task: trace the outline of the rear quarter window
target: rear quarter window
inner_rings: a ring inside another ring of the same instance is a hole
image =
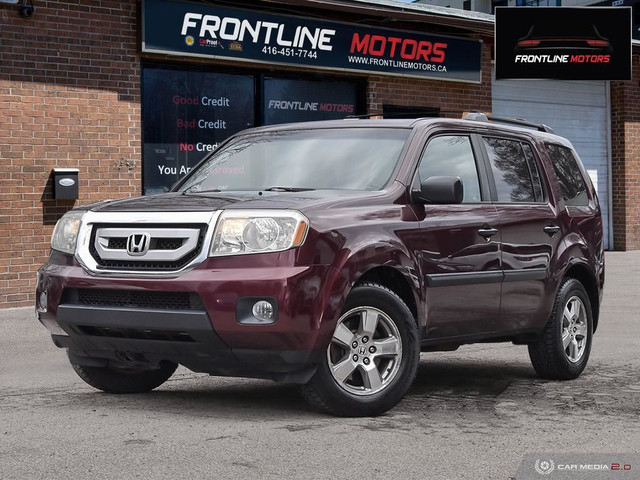
[[[572,151],[568,148],[557,145],[547,144],[548,153],[554,169],[560,188],[562,198],[567,206],[585,206],[589,204],[586,185],[575,156]]]

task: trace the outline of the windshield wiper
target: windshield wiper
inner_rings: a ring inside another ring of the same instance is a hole
[[[298,192],[316,190],[313,188],[296,187],[292,187],[272,186],[274,187],[270,187],[261,189],[261,191],[283,192]]]
[[[189,187],[181,192],[182,195],[192,194],[205,193],[218,193],[223,191],[219,189],[217,189],[201,190],[197,191],[191,189],[194,187]]]

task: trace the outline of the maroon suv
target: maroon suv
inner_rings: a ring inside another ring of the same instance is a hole
[[[504,341],[527,345],[535,371],[544,378],[572,379],[585,369],[598,319],[604,276],[602,219],[596,193],[571,144],[542,126],[536,129],[500,125],[477,113],[472,120],[347,120],[257,128],[233,136],[181,180],[169,194],[103,202],[78,208],[64,215],[55,228],[49,262],[40,269],[36,294],[39,320],[50,330],[55,345],[66,349],[73,368],[89,385],[110,393],[148,392],[168,379],[179,364],[197,372],[229,376],[257,377],[299,383],[308,402],[339,415],[377,415],[399,403],[415,376],[421,351],[452,350],[469,343]]]

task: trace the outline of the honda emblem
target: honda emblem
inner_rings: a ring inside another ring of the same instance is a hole
[[[136,233],[129,235],[127,240],[126,247],[127,254],[131,256],[141,256],[146,254],[149,249],[150,243],[150,235],[147,233]]]

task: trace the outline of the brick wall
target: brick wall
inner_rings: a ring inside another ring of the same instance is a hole
[[[611,82],[612,136],[613,222],[614,236],[614,249],[619,250],[635,250],[640,249],[640,86],[639,82],[640,74],[640,49],[634,48],[632,71],[632,80],[624,82]]]
[[[28,19],[20,18],[16,6],[3,5],[0,9],[0,162],[3,171],[0,188],[0,307],[32,305],[36,269],[46,261],[52,227],[61,215],[75,206],[102,199],[129,196],[140,192],[140,152],[139,61],[136,56],[137,40],[136,2],[77,1],[36,2],[36,14]],[[76,201],[53,201],[50,174],[53,167],[79,167],[80,200]]]
[[[0,185],[0,307],[28,306],[33,304],[36,270],[46,261],[53,225],[63,214],[76,206],[105,199],[138,195],[141,191],[141,142],[139,26],[137,2],[99,0],[91,2],[50,0],[36,3],[36,14],[28,19],[20,18],[15,5],[0,5],[0,164],[3,170]],[[381,113],[382,104],[411,106],[438,107],[449,116],[459,116],[461,112],[476,109],[489,110],[491,105],[490,44],[483,45],[483,85],[375,76],[367,78],[367,105],[370,113]],[[55,167],[78,167],[80,198],[76,201],[57,201],[52,198],[51,171]],[[279,71],[314,72],[306,69],[279,68]],[[170,57],[148,56],[153,59],[177,61]],[[216,62],[221,67],[238,65],[228,62]]]
[[[367,100],[369,113],[382,113],[382,105],[387,104],[415,107],[435,107],[440,109],[443,116],[459,118],[461,114],[472,110],[491,111],[491,57],[492,45],[484,39],[482,50],[482,85],[464,83],[414,79],[414,78],[370,76],[367,87]]]

